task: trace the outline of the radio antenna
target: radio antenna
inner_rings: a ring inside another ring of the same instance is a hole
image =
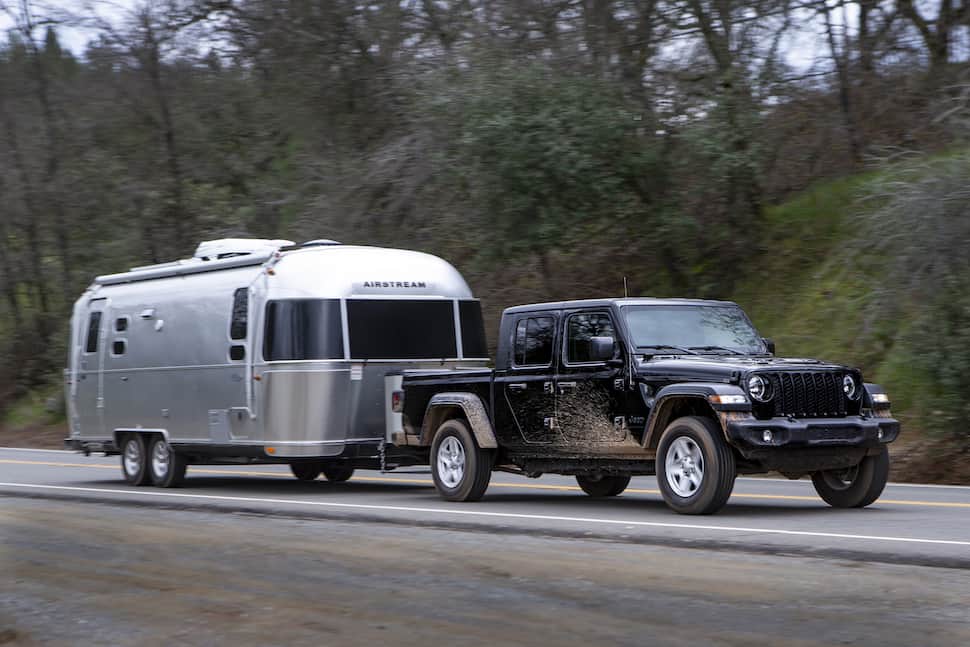
[[[623,278],[624,298],[629,296],[628,291],[628,285],[627,278],[625,275]]]

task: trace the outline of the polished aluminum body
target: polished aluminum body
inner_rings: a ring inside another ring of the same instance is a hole
[[[240,448],[258,449],[263,457],[277,459],[339,456],[354,444],[380,444],[385,438],[384,376],[406,369],[486,365],[485,357],[467,357],[462,349],[458,302],[474,298],[462,276],[445,260],[418,252],[370,247],[346,246],[320,240],[301,248],[275,249],[280,240],[248,245],[236,256],[229,246],[214,241],[199,247],[209,256],[136,269],[126,273],[99,277],[74,305],[67,385],[71,441],[83,449],[117,448],[117,433],[132,430],[162,432],[173,446],[212,447],[210,454],[243,455]],[[350,342],[358,332],[348,328],[347,301],[368,299],[443,300],[453,302],[458,354],[454,358],[353,359]],[[344,352],[338,359],[269,361],[262,355],[267,301],[340,299]],[[247,290],[245,339],[231,339],[234,295],[241,287]],[[100,312],[100,324],[92,326],[92,313]]]

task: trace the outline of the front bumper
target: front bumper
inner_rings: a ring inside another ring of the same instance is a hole
[[[730,442],[744,458],[765,468],[794,472],[805,472],[823,469],[837,469],[857,464],[864,456],[895,440],[900,432],[900,423],[891,417],[867,416],[851,416],[844,418],[823,418],[801,419],[777,418],[759,420],[750,415],[735,415],[724,420],[726,433]],[[770,438],[766,438],[765,431],[770,432]]]

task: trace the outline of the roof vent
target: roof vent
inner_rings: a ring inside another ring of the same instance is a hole
[[[293,241],[281,240],[242,238],[226,238],[202,242],[198,246],[193,257],[200,260],[208,261],[246,255],[259,252],[270,252],[285,246],[293,245]]]
[[[313,239],[315,240],[308,241],[302,244],[301,247],[314,247],[329,246],[342,245],[339,241],[328,239]]]

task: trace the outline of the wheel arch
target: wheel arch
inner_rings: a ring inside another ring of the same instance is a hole
[[[121,441],[123,437],[129,434],[141,434],[147,439],[154,435],[160,435],[168,442],[170,442],[169,437],[168,430],[160,428],[117,428],[112,431],[112,439],[115,446],[120,449],[121,445]]]
[[[494,449],[498,447],[496,437],[484,403],[478,394],[463,392],[438,393],[432,397],[427,406],[422,423],[420,445],[430,446],[439,427],[448,420],[455,418],[464,419],[468,424],[479,447],[483,449]]]
[[[685,416],[699,416],[709,418],[720,428],[725,439],[730,444],[721,417],[708,398],[712,395],[731,394],[744,394],[740,388],[734,385],[719,383],[699,383],[695,384],[672,385],[662,388],[654,398],[643,439],[643,446],[647,449],[656,449],[663,431],[673,420]]]

